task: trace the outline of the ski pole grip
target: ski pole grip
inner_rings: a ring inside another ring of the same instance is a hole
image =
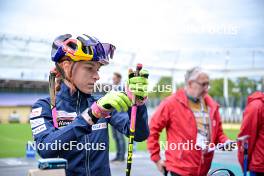
[[[136,75],[134,76],[138,76],[141,69],[142,69],[143,65],[139,63],[138,62],[136,69]]]

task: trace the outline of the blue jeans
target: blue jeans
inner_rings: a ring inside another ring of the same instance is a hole
[[[116,154],[116,158],[122,160],[126,159],[125,158],[126,146],[126,142],[124,136],[125,135],[119,132],[119,131],[112,127],[112,131],[113,137],[115,141],[117,153]]]

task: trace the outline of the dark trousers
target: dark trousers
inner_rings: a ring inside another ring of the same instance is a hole
[[[264,173],[255,172],[255,176],[264,176]]]
[[[168,172],[164,166],[164,176],[168,176],[169,172],[171,176],[181,176],[179,174],[169,171]]]
[[[117,159],[124,160],[125,156],[126,146],[125,137],[124,139],[124,134],[121,133],[114,128],[112,126],[112,132],[113,136],[116,146],[117,153],[116,156]]]
[[[181,176],[179,174],[171,172],[171,176]]]

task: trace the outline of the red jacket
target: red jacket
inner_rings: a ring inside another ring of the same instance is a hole
[[[255,93],[248,97],[248,100],[247,105],[245,111],[243,115],[243,121],[241,127],[240,132],[238,136],[240,137],[245,135],[249,135],[250,136],[248,140],[249,147],[248,150],[248,159],[249,167],[248,167],[250,171],[259,172],[264,172],[264,94],[261,92],[255,92]],[[244,151],[242,146],[240,142],[239,144],[238,156],[242,169],[243,167],[243,153]]]
[[[197,129],[196,121],[192,111],[188,106],[188,100],[184,90],[182,89],[164,100],[157,109],[152,117],[150,125],[150,135],[147,142],[148,149],[151,155],[151,159],[155,162],[160,161],[160,151],[159,134],[163,128],[166,128],[167,138],[168,144],[174,143],[184,143],[192,141],[194,145],[196,143]],[[202,154],[202,150],[184,150],[182,147],[175,151],[175,147],[172,144],[165,152],[166,159],[165,161],[166,169],[181,175],[206,175],[210,168],[213,156],[213,152]],[[205,95],[204,99],[209,111],[211,123],[211,143],[224,143],[227,139],[223,132],[221,120],[220,115],[218,110],[219,106],[209,95]]]

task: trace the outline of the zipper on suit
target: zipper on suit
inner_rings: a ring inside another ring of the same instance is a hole
[[[84,148],[85,152],[85,171],[87,176],[89,176],[90,175],[89,170],[88,166],[87,168],[88,164],[87,162],[89,162],[87,152],[86,148],[85,150]],[[85,134],[85,145],[87,143],[87,139]]]
[[[201,160],[200,158],[199,164],[198,175],[200,175],[202,163],[204,162],[204,155],[202,150],[201,152]],[[193,120],[195,121],[196,131],[196,135],[198,132],[198,128],[195,116],[194,115],[192,110],[187,106],[186,107],[191,113],[193,117]],[[184,104],[182,101],[181,102]]]
[[[88,165],[88,175],[90,176],[91,175],[90,172],[90,161],[89,163],[90,159],[89,158],[90,154],[90,150],[89,148],[87,157]],[[88,134],[84,137],[87,137],[88,143],[90,142],[89,139],[89,135]],[[87,150],[86,151],[87,153]]]
[[[79,96],[79,91],[77,91],[77,97],[76,108],[76,112],[78,116],[80,114],[80,110],[78,109],[79,107],[79,98],[80,94]]]
[[[210,144],[212,141],[212,127],[211,114],[210,113],[211,111],[209,106],[208,108],[209,122],[209,126],[210,140]]]
[[[85,171],[87,176],[90,176],[89,161],[89,154],[86,153],[88,153],[86,149],[84,149],[85,151]],[[80,115],[81,114],[80,110],[81,98],[79,90],[78,89],[77,96],[77,100],[76,111],[77,115]],[[89,143],[89,138],[87,138],[87,135],[85,135],[85,146],[87,142],[87,139]]]

